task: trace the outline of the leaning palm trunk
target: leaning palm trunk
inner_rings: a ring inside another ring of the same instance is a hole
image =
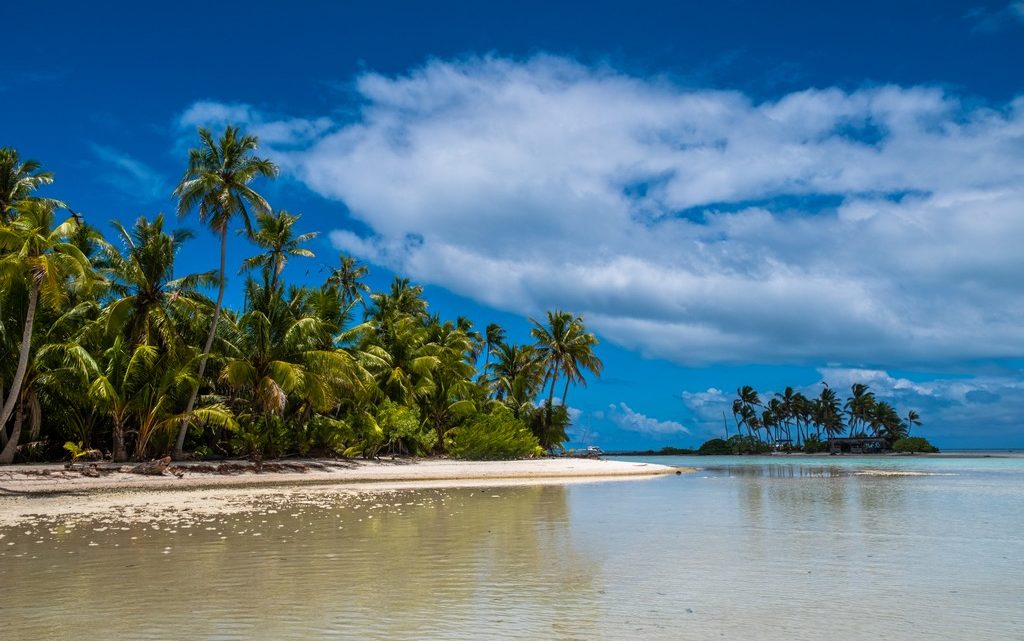
[[[21,388],[27,368],[31,342],[34,320],[40,285],[34,281],[29,292],[28,305],[17,367],[7,399],[0,413],[0,430],[6,430],[6,424],[19,400],[21,393]],[[20,422],[15,428],[0,455],[0,464],[7,464],[12,463],[20,435]]]
[[[227,226],[226,222],[221,231],[220,273],[218,294],[211,324],[198,370],[198,380],[192,392],[184,414],[185,418],[182,422],[177,437],[174,452],[174,458],[180,460],[183,456],[184,443],[190,422],[189,418],[194,408],[205,371],[208,359],[216,332],[224,295],[225,287]]]
[[[17,447],[24,420],[25,406],[25,401],[18,404],[11,436],[6,445],[0,454],[0,463],[9,463],[13,462],[13,458]]]

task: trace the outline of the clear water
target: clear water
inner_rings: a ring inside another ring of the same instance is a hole
[[[206,514],[197,505],[185,513],[136,505],[133,516],[40,517],[0,531],[0,639],[95,639],[286,640],[297,639],[799,639],[1024,640],[1024,459],[763,458],[653,458],[658,462],[705,467],[698,474],[590,484],[443,490],[406,490],[360,495],[333,488],[304,488],[251,500],[233,499],[234,514]]]

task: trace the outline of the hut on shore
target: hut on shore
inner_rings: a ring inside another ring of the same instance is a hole
[[[880,453],[886,450],[886,439],[881,437],[845,437],[841,438],[831,438],[828,442],[828,449],[830,454],[867,454]]]

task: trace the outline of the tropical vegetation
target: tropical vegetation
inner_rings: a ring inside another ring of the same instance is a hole
[[[813,453],[825,450],[828,440],[840,437],[880,439],[886,449],[895,450],[895,444],[906,441],[911,429],[921,425],[920,415],[914,410],[909,410],[902,416],[891,403],[877,398],[868,385],[859,382],[853,384],[845,400],[824,381],[817,397],[810,398],[789,386],[765,399],[751,385],[738,388],[732,406],[735,434],[729,441],[728,449],[736,453],[752,453],[777,449],[802,451]],[[726,439],[713,439],[722,443],[712,443],[709,448],[726,449]]]
[[[467,458],[531,457],[562,446],[570,422],[565,400],[571,388],[602,372],[595,339],[578,315],[556,309],[531,322],[533,343],[512,343],[502,327],[493,323],[479,333],[468,318],[445,319],[431,312],[421,286],[397,276],[386,291],[370,292],[367,266],[344,254],[321,282],[287,282],[285,264],[315,258],[310,243],[316,233],[297,233],[298,214],[274,208],[258,189],[279,172],[272,161],[260,156],[257,138],[229,126],[219,136],[200,128],[198,145],[189,152],[183,177],[173,193],[181,219],[195,216],[219,241],[219,263],[206,271],[185,270],[175,259],[196,232],[169,228],[164,215],[141,216],[128,225],[113,220],[109,237],[62,202],[37,193],[55,180],[53,174],[9,148],[0,149],[0,463],[102,454],[116,461],[162,456],[228,457],[446,455]],[[225,304],[229,238],[234,227],[257,248],[235,271],[245,275],[242,305],[235,310]]]

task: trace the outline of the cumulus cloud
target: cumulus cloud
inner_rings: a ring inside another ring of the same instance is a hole
[[[625,402],[615,404],[610,404],[605,417],[621,429],[653,436],[665,436],[690,433],[689,429],[678,422],[668,420],[664,421],[653,418],[632,410]]]
[[[649,355],[687,364],[735,362],[848,363],[889,366],[1024,356],[1024,288],[1020,245],[1024,226],[1024,98],[996,106],[971,106],[939,88],[884,86],[857,90],[811,89],[760,102],[734,91],[687,89],[662,78],[643,78],[558,57],[540,56],[525,61],[491,58],[430,62],[401,76],[365,73],[355,83],[362,107],[348,121],[273,117],[245,105],[195,104],[180,122],[240,121],[265,138],[283,167],[317,193],[344,203],[370,233],[338,230],[331,236],[338,248],[501,309],[532,315],[556,306],[582,313],[602,337]]]

